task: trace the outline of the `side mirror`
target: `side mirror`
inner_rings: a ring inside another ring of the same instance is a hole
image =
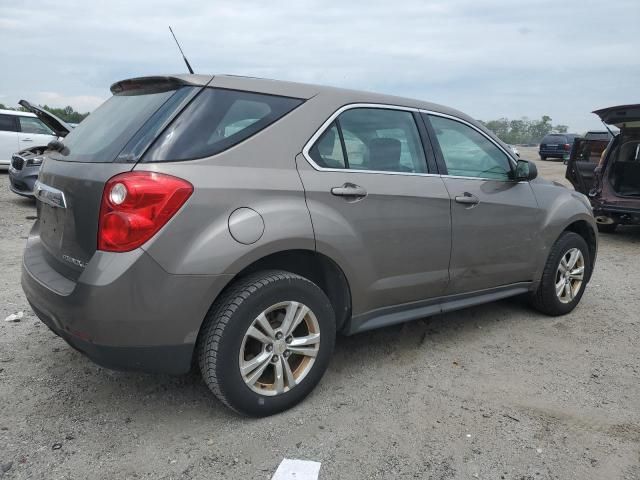
[[[538,176],[537,168],[535,163],[524,160],[519,159],[517,163],[514,176],[516,181],[529,181],[534,179]]]

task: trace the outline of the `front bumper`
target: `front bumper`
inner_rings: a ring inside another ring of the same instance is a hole
[[[17,170],[10,166],[9,170],[10,190],[19,195],[27,197],[33,197],[33,190],[39,174],[40,166],[23,167],[23,169]]]
[[[40,242],[37,221],[26,245],[22,268],[22,288],[36,315],[54,332],[98,364],[112,369],[181,374],[190,371],[193,351],[200,327],[208,309],[229,279],[228,275],[175,275],[167,273],[147,253],[140,249],[125,253],[114,253],[97,251],[76,280],[64,276],[51,266],[55,261]]]

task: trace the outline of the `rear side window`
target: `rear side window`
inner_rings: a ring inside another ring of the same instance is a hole
[[[352,108],[340,114],[336,120],[320,137],[309,150],[309,154],[316,164],[325,168],[345,168],[359,170],[418,173],[426,173],[426,160],[418,130],[412,113],[407,111],[379,108]]]
[[[9,115],[0,115],[0,131],[8,131],[13,132],[17,131],[17,129],[15,121],[13,116]]]
[[[329,128],[325,130],[310,150],[309,153],[315,163],[324,168],[346,168],[345,160],[342,145],[336,123],[334,122]]]
[[[301,99],[241,91],[212,88],[207,88],[197,96],[160,136],[145,155],[142,161],[175,161],[201,158],[217,154],[239,143],[270,125],[302,103]]]
[[[19,121],[21,129],[21,132],[26,133],[34,134],[55,135],[42,121],[37,118],[31,117],[24,117],[19,117]]]

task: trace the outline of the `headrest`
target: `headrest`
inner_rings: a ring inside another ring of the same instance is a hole
[[[368,141],[369,157],[369,169],[373,170],[388,171],[398,171],[401,152],[401,142],[394,138],[374,138]]]

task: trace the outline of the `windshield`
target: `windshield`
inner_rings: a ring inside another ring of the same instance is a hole
[[[50,156],[57,160],[81,162],[112,162],[131,138],[160,107],[171,97],[175,94],[177,90],[167,90],[159,92],[129,95],[114,95],[86,118],[66,136],[63,142],[66,148],[61,152],[51,152]]]

